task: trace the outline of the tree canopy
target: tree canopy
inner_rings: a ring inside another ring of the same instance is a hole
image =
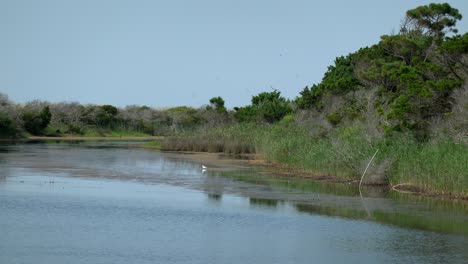
[[[227,113],[227,110],[225,106],[225,102],[223,98],[219,96],[218,97],[214,97],[210,99],[210,106],[208,106],[208,109],[214,109],[216,112],[221,113]]]
[[[448,32],[458,33],[455,27],[457,20],[461,20],[462,16],[457,9],[452,7],[447,3],[431,3],[431,4],[418,7],[407,11],[405,22],[402,28],[402,32],[417,31],[425,35],[441,38]]]
[[[262,92],[257,95],[253,96],[251,100],[252,104],[248,106],[239,108],[235,108],[236,112],[234,116],[241,122],[250,122],[254,121],[261,122],[273,123],[278,121],[291,112],[292,110],[290,103],[286,98],[282,97],[280,91],[275,90],[271,92]]]

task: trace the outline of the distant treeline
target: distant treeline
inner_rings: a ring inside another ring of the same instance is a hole
[[[164,109],[157,109],[146,106],[129,106],[121,108],[111,105],[84,105],[74,102],[53,103],[40,101],[34,101],[23,104],[12,103],[5,94],[0,94],[0,137],[22,137],[28,134],[33,135],[59,136],[64,135],[113,135],[117,134],[136,135],[168,135],[190,130],[198,126],[233,122],[233,116],[224,107],[224,101],[218,101],[210,106],[201,107],[197,109],[183,106]]]

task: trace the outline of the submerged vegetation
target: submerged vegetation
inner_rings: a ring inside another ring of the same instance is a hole
[[[52,103],[35,101],[20,105],[9,101],[7,95],[0,96],[0,137],[19,137],[30,134],[55,136],[72,135],[112,136],[133,135],[162,135],[167,137],[153,146],[164,150],[222,152],[234,154],[256,153],[266,160],[298,171],[320,176],[332,176],[357,181],[374,151],[379,148],[379,152],[367,175],[365,183],[372,184],[408,185],[429,192],[468,196],[468,85],[466,81],[468,70],[468,33],[458,34],[455,25],[463,16],[448,4],[429,4],[408,11],[397,34],[383,35],[378,43],[347,55],[336,58],[334,65],[329,66],[320,83],[305,87],[294,100],[285,99],[277,89],[252,96],[251,105],[227,109],[222,97],[213,97],[205,107],[193,108],[184,106],[165,109],[156,109],[145,106],[129,106],[121,109],[111,105],[83,105],[76,103]]]

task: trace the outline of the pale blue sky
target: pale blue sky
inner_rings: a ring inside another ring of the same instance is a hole
[[[120,106],[134,104],[164,107],[180,105],[201,106],[214,96],[223,96],[229,108],[249,104],[252,95],[275,88],[291,99],[297,96],[303,87],[320,81],[327,66],[333,63],[334,58],[378,42],[381,35],[397,31],[401,20],[407,10],[433,1],[419,1],[397,0],[389,1],[363,0],[359,1],[263,0],[241,0],[233,1],[211,0],[184,1],[178,0],[163,1],[135,0],[10,0],[0,0],[0,92],[6,93],[14,101],[23,102],[35,99],[51,101],[77,101],[83,103],[112,104]],[[462,34],[468,30],[468,0],[454,0],[448,2],[466,17],[456,26]]]

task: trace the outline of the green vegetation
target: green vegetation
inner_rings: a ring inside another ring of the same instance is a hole
[[[453,92],[464,86],[467,70],[466,63],[468,34],[445,38],[445,34],[456,31],[455,24],[461,17],[457,10],[446,4],[432,4],[409,10],[399,33],[395,35],[384,35],[378,44],[360,50],[345,57],[337,58],[334,66],[330,66],[321,83],[304,89],[295,101],[299,108],[323,113],[327,120],[335,126],[344,121],[352,121],[358,118],[372,118],[376,124],[374,128],[388,135],[397,132],[411,133],[421,140],[427,140],[431,131],[430,120],[451,113],[453,105]],[[365,116],[366,112],[377,116]],[[340,101],[335,98],[345,99]]]
[[[389,173],[391,176],[390,180],[393,184],[402,183],[409,183],[421,187],[425,190],[435,192],[468,194],[468,161],[468,153],[466,144],[457,144],[452,141],[447,140],[425,143],[419,143],[406,140],[398,140],[383,147],[384,155],[388,154],[393,155],[394,163]]]
[[[312,181],[305,179],[298,179],[291,181],[288,176],[262,173],[263,169],[257,171],[248,170],[234,171],[211,171],[210,175],[222,176],[237,181],[269,186],[273,190],[283,190],[289,193],[313,193],[317,200],[308,203],[292,202],[298,211],[306,213],[344,217],[352,219],[365,219],[405,227],[457,234],[468,234],[468,227],[464,223],[465,219],[464,213],[468,212],[468,204],[461,201],[454,201],[421,196],[413,196],[406,194],[385,191],[384,189],[365,186],[362,190],[366,197],[389,197],[398,204],[407,206],[399,206],[399,210],[395,211],[393,207],[386,204],[380,204],[366,199],[350,201],[349,197],[360,197],[358,189],[351,185]],[[249,197],[250,202],[266,206],[276,206],[284,201],[265,198],[257,198]],[[335,196],[347,196],[342,199],[348,201],[347,206],[343,202],[336,202],[338,198],[327,199],[329,193]],[[444,212],[441,214],[432,214],[427,212]],[[413,207],[415,201],[419,206]]]
[[[162,142],[162,150],[195,151],[222,152],[233,154],[250,153],[260,154],[266,161],[281,164],[289,168],[293,168],[299,173],[303,172],[322,177],[338,177],[345,180],[359,180],[363,171],[376,148],[380,150],[375,162],[369,169],[366,183],[375,184],[393,184],[404,183],[418,186],[427,191],[450,194],[468,194],[467,188],[468,184],[468,153],[466,144],[457,144],[450,140],[425,142],[419,142],[409,136],[401,135],[390,138],[366,138],[361,127],[349,127],[336,130],[325,137],[312,136],[308,130],[293,123],[288,124],[280,123],[273,126],[255,126],[251,124],[243,124],[200,131],[196,133],[165,138]]]
[[[420,6],[407,12],[398,33],[390,35],[383,35],[378,43],[347,55],[338,57],[325,73],[321,82],[305,87],[294,100],[285,99],[279,91],[263,92],[253,96],[250,105],[226,109],[224,99],[218,96],[210,99],[208,105],[197,108],[183,106],[166,109],[156,109],[145,106],[131,106],[120,108],[110,105],[81,105],[77,103],[51,103],[34,101],[23,105],[14,104],[5,96],[0,94],[0,137],[16,137],[27,133],[35,135],[79,135],[106,136],[149,135],[167,136],[161,143],[162,150],[224,152],[233,154],[257,153],[267,160],[298,171],[321,176],[331,176],[351,180],[358,180],[365,166],[376,149],[380,151],[370,169],[365,183],[397,185],[403,183],[431,192],[468,195],[468,85],[466,81],[468,70],[468,33],[459,34],[455,26],[462,17],[458,10],[445,3]]]
[[[53,103],[37,101],[29,102],[23,105],[11,103],[6,95],[0,94],[0,138],[18,138],[31,135],[38,136],[71,136],[110,137],[139,136],[172,135],[193,130],[201,126],[226,122],[231,122],[233,114],[228,112],[224,106],[224,101],[220,96],[210,100],[213,107],[194,108],[183,106],[164,109],[156,109],[145,106],[128,106],[124,108],[120,108],[110,105],[82,105],[78,103]]]
[[[150,141],[145,143],[141,145],[141,147],[149,149],[157,149],[157,150],[161,149],[161,142],[158,140],[153,140],[155,141]]]
[[[34,135],[41,135],[45,132],[44,131],[50,122],[51,118],[51,115],[50,110],[48,106],[45,106],[40,112],[36,112],[32,110],[28,111],[26,111],[23,115],[23,117],[24,127],[26,131]]]
[[[181,133],[176,136],[166,137],[162,142],[162,150],[185,151],[214,152],[223,152],[231,154],[251,153],[255,153],[255,141],[260,134],[262,130],[254,124],[245,124],[224,126],[220,126],[209,129],[200,128],[199,130],[193,131],[186,133]]]
[[[366,47],[348,55],[336,58],[334,65],[330,66],[320,83],[305,87],[292,103],[281,97],[278,91],[253,96],[251,105],[234,109],[234,117],[238,124],[222,124],[210,129],[202,129],[168,138],[162,142],[162,149],[205,151],[233,153],[257,153],[267,160],[299,171],[321,176],[329,176],[358,180],[365,166],[376,149],[381,150],[368,174],[367,183],[408,184],[430,192],[468,195],[468,153],[467,149],[468,113],[468,86],[466,79],[468,68],[468,34],[447,36],[457,32],[455,25],[462,17],[456,9],[447,4],[429,4],[408,11],[398,34],[382,36],[380,42],[370,47]]]
[[[207,106],[207,110],[214,110],[219,113],[227,113],[227,110],[224,105],[225,105],[225,101],[221,97],[217,96],[219,97],[214,97],[209,100],[210,104],[211,105]]]
[[[371,219],[380,223],[391,224],[407,228],[411,228],[423,230],[428,230],[438,232],[442,232],[467,235],[468,233],[468,229],[464,223],[463,219],[449,219],[440,217],[438,218],[431,218],[423,214],[419,215],[414,213],[414,211],[406,211],[402,213],[391,211],[376,210],[369,212],[369,213],[361,209],[352,208],[348,207],[330,206],[303,204],[297,203],[296,207],[299,211],[307,213],[344,217],[352,219]]]
[[[17,135],[17,131],[16,126],[13,120],[5,113],[0,113],[0,137],[6,138],[10,137],[14,137]]]
[[[238,121],[243,122],[263,122],[272,123],[276,122],[280,120],[286,115],[292,112],[292,109],[290,105],[289,101],[282,97],[280,92],[276,90],[272,92],[263,92],[257,95],[252,97],[252,104],[248,106],[244,107],[238,107],[234,108],[235,112],[234,116]]]

